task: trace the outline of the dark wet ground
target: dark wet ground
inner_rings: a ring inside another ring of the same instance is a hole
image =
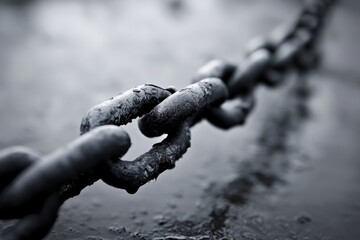
[[[288,83],[278,89],[270,90],[262,87],[257,93],[257,107],[244,126],[224,132],[204,122],[192,128],[192,147],[177,164],[176,168],[161,175],[158,180],[147,184],[133,196],[99,182],[83,191],[81,195],[68,201],[61,209],[60,216],[48,239],[247,239],[360,239],[360,163],[359,158],[360,88],[359,49],[356,45],[360,35],[358,24],[359,2],[344,0],[334,11],[325,36],[324,49],[325,57],[323,67],[307,78],[290,76]],[[300,1],[273,0],[214,0],[184,1],[182,5],[170,0],[146,1],[142,0],[75,1],[38,1],[30,5],[0,7],[0,148],[23,144],[46,154],[77,137],[82,116],[92,106],[134,86],[151,83],[166,87],[170,85],[180,88],[187,85],[198,67],[210,59],[218,57],[239,63],[247,43],[254,36],[267,34],[276,26],[294,17],[299,8]],[[135,123],[125,126],[134,144],[125,158],[133,159],[160,139],[148,139],[142,136]],[[308,80],[310,92],[306,96],[297,93],[296,82]],[[1,229],[8,224],[2,222]]]

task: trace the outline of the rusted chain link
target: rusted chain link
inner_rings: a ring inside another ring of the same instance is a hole
[[[158,177],[159,174],[168,169],[171,169],[175,167],[175,161],[182,157],[190,146],[190,133],[189,122],[186,121],[178,126],[172,131],[168,135],[161,143],[156,144],[147,152],[137,158],[133,161],[124,161],[117,159],[111,161],[107,161],[103,167],[102,172],[101,179],[108,184],[115,187],[124,189],[130,193],[135,193],[139,187]]]
[[[278,28],[267,38],[257,38],[250,43],[244,62],[239,66],[219,59],[211,61],[200,69],[193,79],[192,84],[178,91],[171,88],[165,89],[154,85],[148,84],[131,89],[92,108],[83,118],[80,129],[81,136],[66,146],[46,156],[41,156],[29,149],[20,147],[5,149],[0,152],[0,219],[20,219],[15,225],[2,233],[2,239],[41,239],[47,234],[56,220],[59,208],[64,201],[79,194],[81,190],[100,179],[112,186],[123,189],[130,193],[135,193],[141,186],[154,179],[164,171],[175,167],[175,163],[190,148],[190,127],[204,118],[219,128],[228,129],[245,123],[247,117],[256,104],[254,94],[258,85],[277,86],[283,82],[289,69],[309,70],[319,62],[319,41],[328,9],[333,4],[334,0],[320,0],[315,2],[307,3],[296,22]],[[120,159],[127,151],[131,144],[129,135],[118,126],[124,125],[139,117],[139,129],[145,136],[153,137],[165,134],[169,135],[161,142],[156,144],[147,152],[132,161],[125,161]]]

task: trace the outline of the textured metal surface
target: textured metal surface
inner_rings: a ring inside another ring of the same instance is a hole
[[[224,83],[219,79],[215,78],[203,79],[199,82],[191,85],[175,93],[155,107],[139,121],[139,128],[145,136],[152,137],[159,136],[165,133],[170,133],[177,126],[189,118],[195,116],[200,111],[206,107],[217,102],[222,101],[227,98],[228,91]]]
[[[102,180],[108,184],[115,187],[124,189],[128,192],[133,194],[137,191],[139,187],[154,179],[156,179],[158,175],[164,171],[175,167],[175,162],[180,159],[190,146],[190,135],[189,122],[184,122],[171,131],[163,141],[154,145],[150,150],[132,161],[124,161],[115,159],[106,163],[102,170]]]
[[[194,84],[174,93],[173,89],[165,89],[152,85],[144,85],[125,92],[91,109],[82,120],[81,127],[82,136],[64,148],[41,158],[27,150],[21,149],[5,149],[0,154],[1,176],[6,176],[7,181],[2,181],[0,196],[0,219],[21,219],[11,230],[4,235],[4,239],[33,239],[45,237],[56,219],[58,209],[65,200],[78,194],[85,187],[100,179],[112,186],[125,189],[130,193],[135,193],[140,186],[157,177],[161,172],[174,167],[175,163],[186,151],[190,145],[190,126],[205,117],[216,126],[227,129],[245,122],[247,116],[255,105],[254,92],[258,84],[263,83],[274,86],[281,82],[289,68],[309,69],[315,60],[307,55],[315,51],[314,44],[317,40],[319,30],[328,7],[333,1],[324,0],[308,4],[296,23],[274,33],[268,40],[260,41],[249,49],[247,57],[240,67],[220,61],[213,62],[201,69],[194,79]],[[169,136],[149,151],[131,162],[119,160],[127,151],[130,146],[129,136],[118,127],[105,125],[123,125],[143,115],[139,122],[139,127],[143,134],[149,137],[159,136],[165,133]],[[14,160],[15,164],[8,164]]]
[[[94,128],[104,125],[124,125],[130,122],[135,118],[143,115],[152,109],[170,95],[170,91],[154,85],[146,84],[129,90],[98,105],[93,107],[83,118],[80,129],[81,133],[87,132]]]
[[[58,189],[64,184],[78,178],[81,174],[90,170],[100,163],[110,158],[119,157],[126,153],[130,145],[130,140],[127,133],[114,126],[104,126],[96,129],[80,137],[72,142],[64,148],[60,149],[38,161],[21,174],[18,178],[14,179],[2,192],[0,198],[0,214],[1,218],[14,218],[25,215],[32,212],[34,207],[38,207],[47,197]]]

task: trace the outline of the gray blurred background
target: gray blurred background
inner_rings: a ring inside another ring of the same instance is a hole
[[[59,219],[47,239],[163,239],[167,236],[177,236],[181,239],[200,239],[207,236],[220,239],[360,239],[360,126],[360,49],[357,44],[360,36],[359,20],[360,2],[342,0],[335,8],[329,19],[322,46],[324,53],[323,65],[308,77],[311,97],[301,103],[307,113],[305,117],[298,110],[298,100],[291,96],[291,82],[278,89],[261,88],[257,93],[257,106],[245,126],[226,131],[219,130],[204,121],[192,129],[192,146],[173,170],[164,173],[157,179],[142,188],[133,196],[99,182],[83,191],[80,196],[70,200],[61,208]],[[125,90],[146,83],[181,88],[189,84],[192,76],[201,65],[214,58],[221,58],[240,64],[248,41],[258,35],[268,35],[278,24],[291,21],[300,10],[302,1],[274,0],[83,0],[41,0],[35,1],[21,1],[17,4],[0,3],[0,149],[15,145],[24,145],[46,154],[64,145],[78,136],[81,118],[89,108]],[[130,135],[133,144],[125,159],[132,160],[163,138],[147,139],[139,132],[136,122],[125,127]],[[252,186],[244,186],[242,179],[252,173],[253,169],[270,178]],[[0,230],[10,223],[0,221]]]

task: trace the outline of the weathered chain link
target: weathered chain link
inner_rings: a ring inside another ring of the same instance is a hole
[[[289,69],[309,70],[319,62],[319,53],[318,46],[326,15],[334,0],[320,0],[307,3],[296,22],[276,29],[268,38],[257,38],[250,43],[244,62],[239,66],[218,59],[210,62],[201,68],[193,79],[193,84],[177,91],[172,88],[165,89],[154,85],[148,84],[131,89],[92,108],[83,118],[80,129],[81,136],[63,148],[43,157],[29,149],[21,147],[8,148],[0,152],[0,219],[20,219],[14,226],[3,233],[2,239],[41,239],[47,234],[56,220],[59,208],[64,201],[79,194],[82,189],[101,179],[109,185],[123,189],[130,193],[135,193],[141,186],[154,179],[164,171],[175,167],[175,163],[190,148],[190,127],[204,118],[219,128],[227,129],[244,124],[248,115],[255,106],[254,92],[259,84],[275,87],[283,82]],[[162,142],[156,144],[147,152],[132,161],[125,161],[120,159],[128,150],[131,144],[128,134],[118,126],[125,125],[140,116],[139,127],[144,136],[152,137],[169,134]]]

